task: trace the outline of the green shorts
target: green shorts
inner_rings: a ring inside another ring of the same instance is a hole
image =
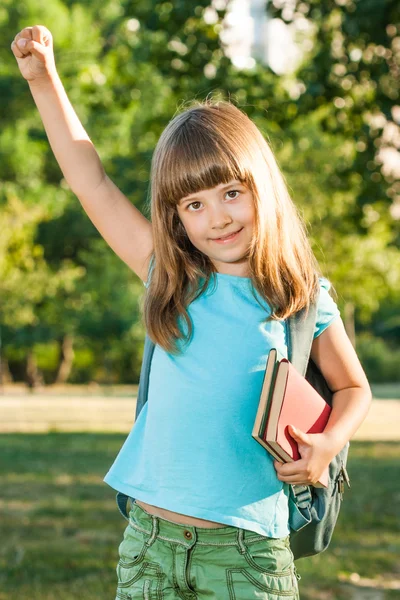
[[[117,568],[118,585],[115,599],[130,600],[273,600],[284,598],[288,600],[299,600],[298,577],[294,564],[288,536],[284,538],[269,538],[254,532],[232,526],[224,526],[220,528],[206,528],[178,524],[150,514],[134,502],[129,514],[129,523],[124,532],[123,540],[119,546],[119,560]]]

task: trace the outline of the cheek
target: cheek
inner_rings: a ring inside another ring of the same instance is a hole
[[[189,221],[184,222],[183,220],[182,223],[182,227],[186,233],[187,236],[191,243],[196,247],[198,247],[199,243],[199,233],[198,228],[195,227],[193,223]]]
[[[200,236],[204,235],[204,224],[201,219],[197,218],[195,219],[187,219],[183,221],[183,225],[189,238],[192,241]]]
[[[255,222],[255,213],[253,204],[249,202],[248,204],[242,207],[241,214],[237,216],[243,223],[244,224],[251,226],[253,226]]]

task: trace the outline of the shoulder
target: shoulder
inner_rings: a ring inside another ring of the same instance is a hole
[[[319,277],[319,295],[317,299],[317,308],[316,321],[314,333],[314,338],[318,337],[333,321],[340,316],[340,311],[336,302],[330,292],[332,287],[331,281],[324,277]]]

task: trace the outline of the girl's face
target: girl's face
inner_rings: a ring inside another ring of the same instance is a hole
[[[181,199],[177,206],[178,214],[190,240],[195,247],[209,257],[218,272],[227,274],[248,277],[248,252],[253,233],[255,214],[253,196],[250,190],[243,184],[238,181],[234,180],[228,184],[222,184]]]

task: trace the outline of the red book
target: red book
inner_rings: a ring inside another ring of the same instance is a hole
[[[252,435],[275,459],[281,462],[290,462],[300,459],[297,443],[290,435],[288,429],[289,424],[307,433],[319,433],[323,432],[331,412],[331,408],[322,397],[294,367],[286,358],[279,359],[276,349],[272,349],[268,358],[262,391],[260,397],[259,406],[253,430]],[[329,475],[328,467],[314,487],[327,487]]]

